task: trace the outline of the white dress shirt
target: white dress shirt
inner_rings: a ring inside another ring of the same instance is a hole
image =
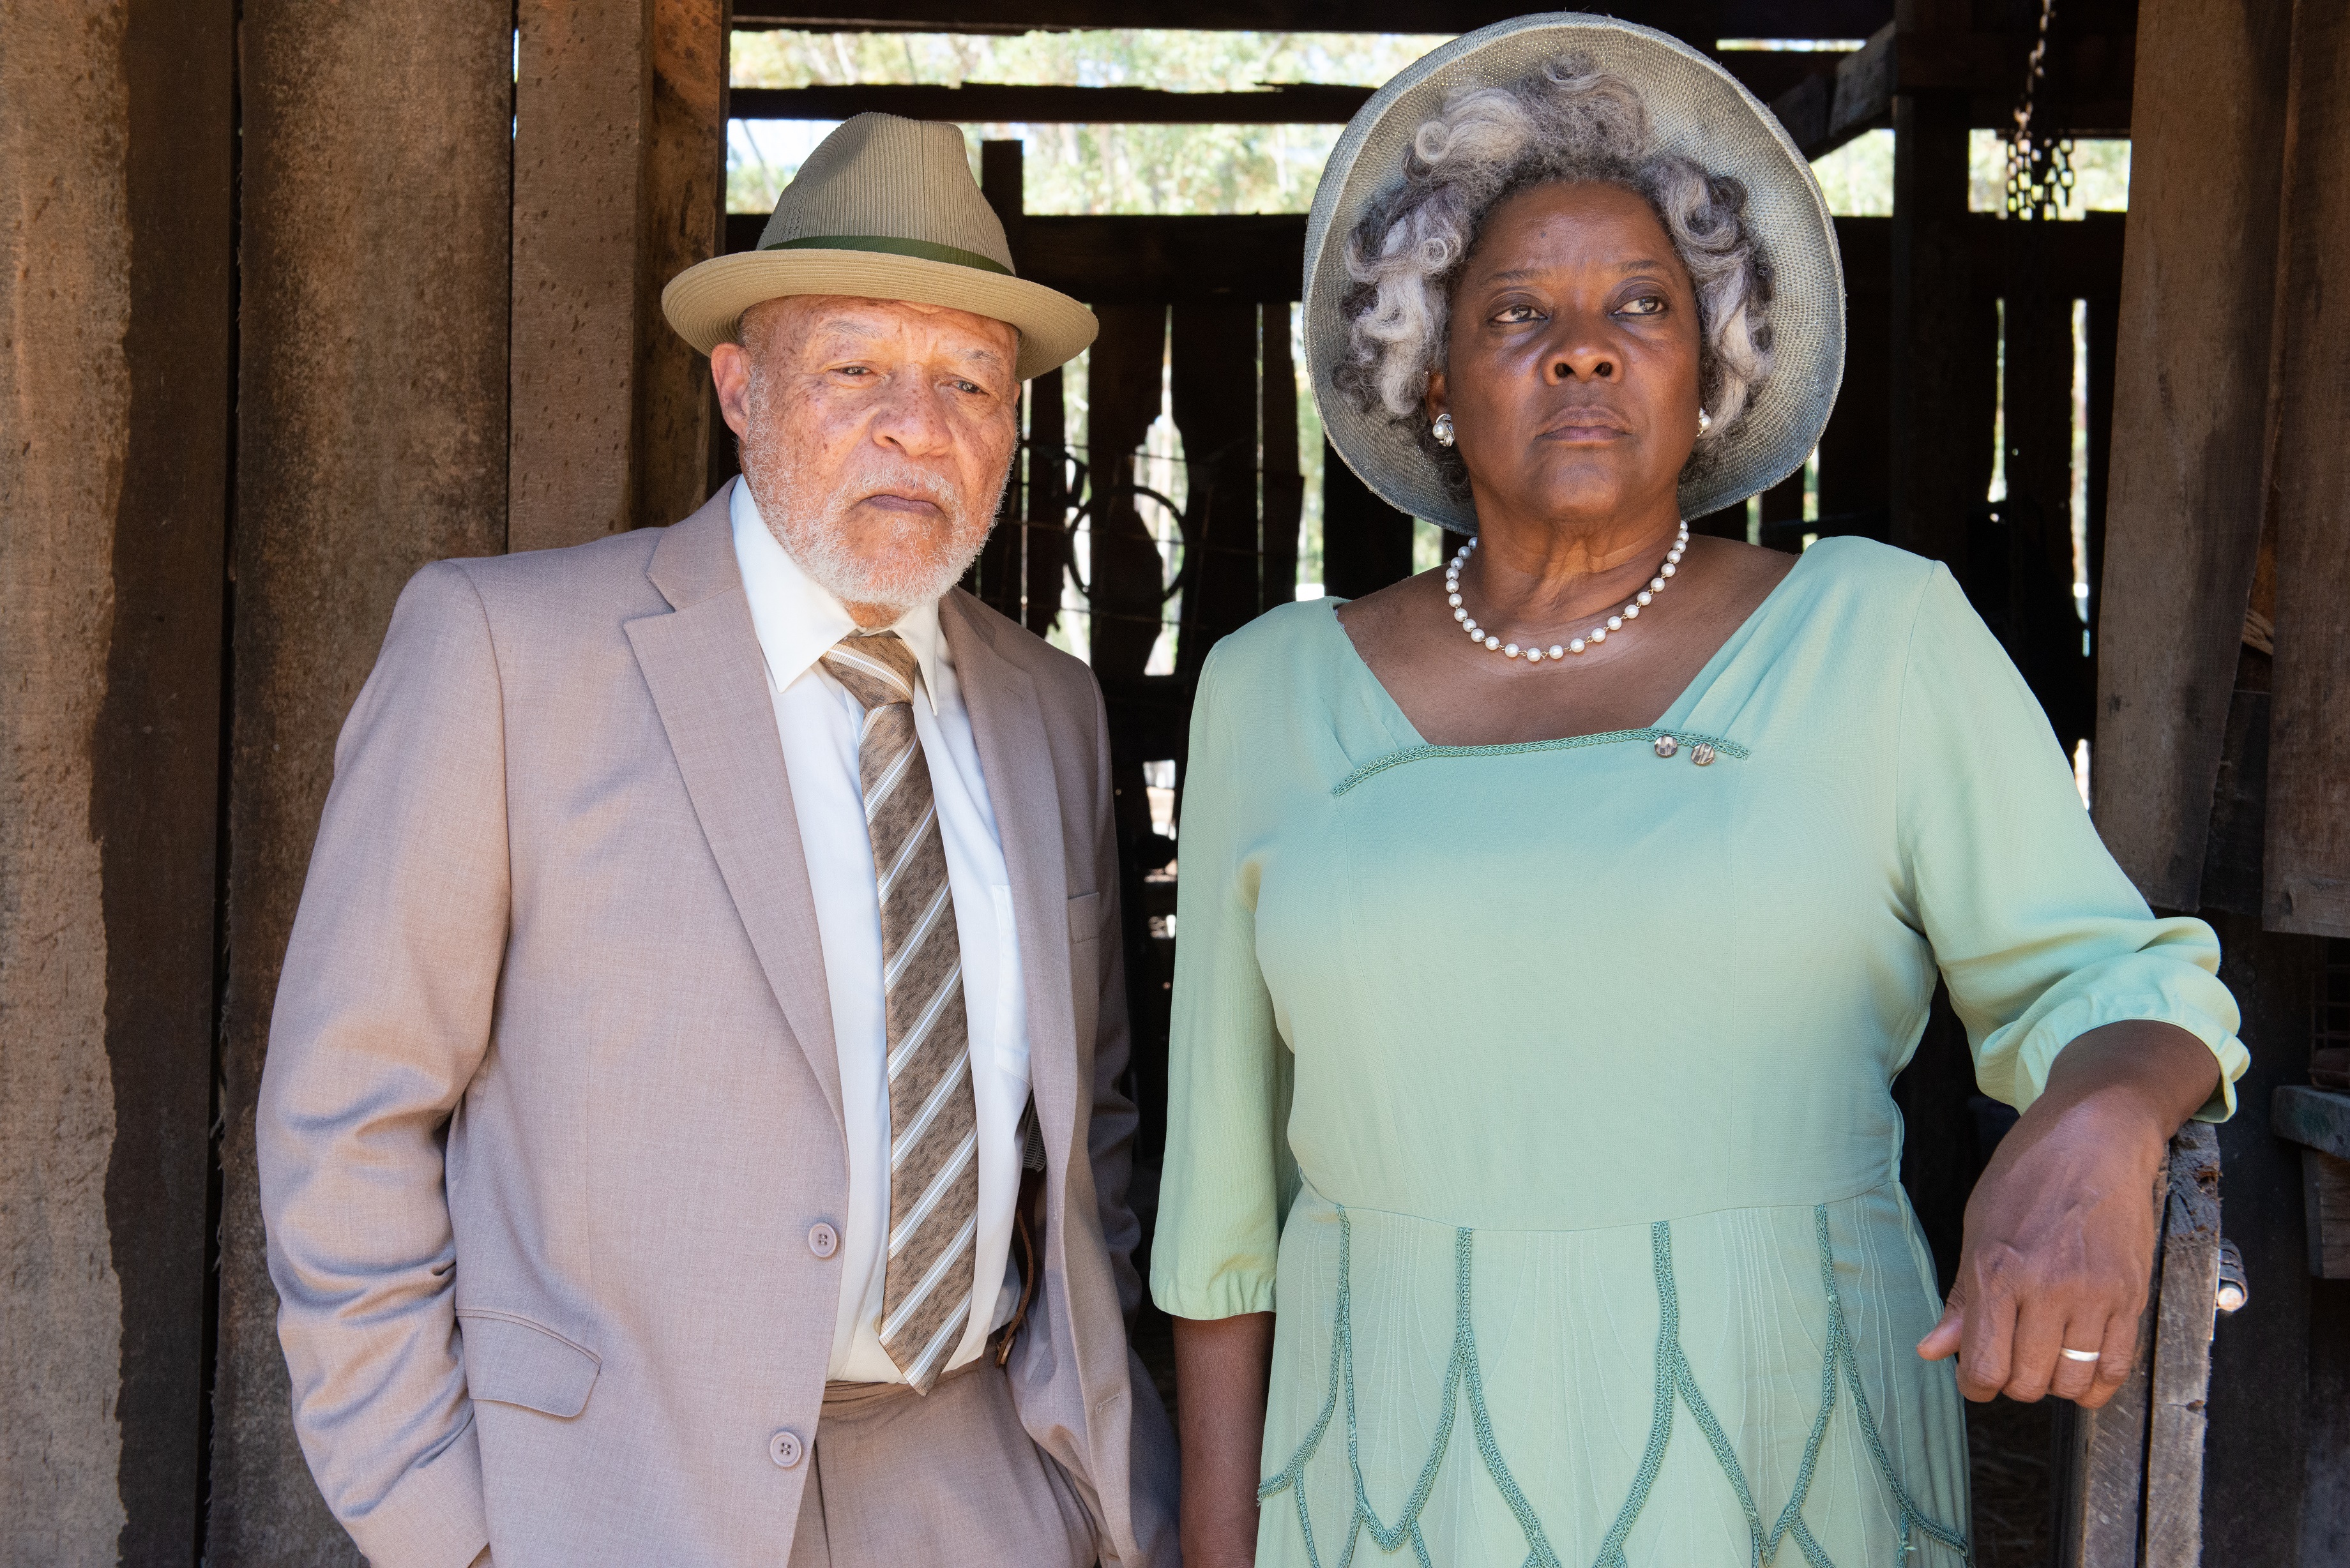
[[[889,1224],[890,1134],[881,931],[875,868],[863,808],[858,763],[859,703],[816,661],[856,626],[839,600],[803,572],[765,525],[745,483],[736,482],[731,501],[733,545],[765,663],[799,836],[809,871],[838,1054],[849,1171],[848,1210],[839,1227],[843,1281],[828,1376],[834,1381],[904,1382],[879,1337]],[[934,603],[912,610],[892,627],[916,655],[925,700],[913,703],[914,722],[933,785],[959,939],[977,1126],[978,1219],[974,1280],[1001,1282],[975,1292],[970,1324],[946,1367],[970,1363],[1017,1306],[1018,1281],[1009,1257],[1020,1171],[1019,1124],[1030,1093],[1025,1007],[1008,875],[967,711]]]

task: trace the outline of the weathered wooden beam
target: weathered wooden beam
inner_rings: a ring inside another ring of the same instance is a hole
[[[1115,13],[1121,27],[1266,31],[1379,32],[1452,35],[1522,14],[1506,0],[1130,0]],[[807,0],[738,0],[737,26],[812,27],[831,30],[905,30],[999,33],[1100,27],[1107,17],[1096,0],[857,0],[845,4],[812,4]],[[1700,6],[1680,0],[1634,0],[1617,14],[1710,45],[1718,37],[1862,38],[1882,25],[1890,9],[1887,0],[1733,0]]]
[[[1324,455],[1323,560],[1325,595],[1334,597],[1357,598],[1406,577],[1411,574],[1413,519],[1376,495],[1326,442]]]
[[[1891,543],[1946,563],[1965,580],[1970,516],[1987,489],[1995,365],[1995,317],[1988,301],[1978,299],[1969,244],[1967,130],[1963,97],[1946,93],[1904,93],[1895,98],[1896,154],[1891,254]]]
[[[1261,307],[1260,426],[1263,446],[1262,609],[1295,599],[1299,534],[1304,491],[1299,452],[1298,386],[1292,348],[1290,306],[1284,302],[1270,302]]]
[[[1066,445],[1064,372],[1057,369],[1034,379],[1025,390],[1028,402],[1027,503],[1023,535],[1024,624],[1035,635],[1045,636],[1058,619],[1068,557],[1066,527],[1068,453]]]
[[[1966,31],[1899,32],[1889,24],[1870,36],[1862,49],[1843,55],[1765,57],[1822,62],[1819,67],[1782,87],[1772,82],[1773,71],[1742,69],[1736,54],[1723,61],[1765,100],[1805,156],[1816,160],[1863,131],[1889,124],[1894,97],[1905,93],[1950,93],[1962,98],[1970,128],[2009,128],[2026,57],[2035,43],[2034,35]],[[2127,32],[2114,36],[2066,28],[2052,41],[2051,74],[2063,87],[2047,91],[2036,122],[2043,129],[2078,135],[2127,135],[2130,119],[2132,41]]]
[[[670,328],[660,309],[660,293],[671,277],[718,252],[725,203],[726,135],[729,63],[729,0],[652,0],[650,87],[638,227],[632,454],[636,468],[634,526],[664,525],[687,516],[707,495],[707,452],[713,427],[723,431],[706,361]]]
[[[1021,619],[1025,576],[1020,521],[1024,514],[1020,488],[1020,473],[1016,464],[999,499],[996,524],[962,585],[991,607],[1014,620]],[[1016,233],[1020,223],[1024,182],[1023,143],[1010,140],[990,140],[982,144],[981,191],[1009,234]]]
[[[2350,1158],[2304,1147],[2301,1152],[2303,1172],[2303,1202],[2308,1250],[2308,1271],[2313,1278],[2330,1281],[2350,1280]]]
[[[2131,1372],[2106,1406],[2094,1411],[2067,1404],[2059,1409],[2058,1462],[2052,1504],[2055,1568],[2136,1568],[2142,1538],[2149,1410],[2162,1275],[2162,1249],[2173,1163],[2167,1160],[2157,1175],[2151,1199],[2159,1224],[2147,1303],[2141,1314]]]
[[[219,1331],[207,1561],[258,1568],[358,1564],[359,1554],[322,1503],[292,1431],[286,1374],[265,1265],[255,1175],[254,1115],[273,997],[345,715],[375,659],[396,596],[419,566],[438,557],[495,553],[505,545],[508,282],[514,78],[513,17],[505,6],[455,0],[322,8],[295,0],[244,0],[241,28],[242,177],[231,768]]]
[[[2279,1137],[2341,1159],[2350,1159],[2350,1095],[2303,1085],[2281,1085],[2272,1097],[2271,1127]]]
[[[2059,1464],[2054,1504],[2057,1568],[2191,1568],[2199,1562],[2205,1416],[2221,1245],[2218,1139],[2209,1124],[2189,1123],[2173,1140],[2152,1194],[2158,1220],[2158,1251],[2130,1376],[2102,1410],[2065,1407],[2059,1428]]]
[[[2290,96],[2284,134],[2284,184],[2270,469],[2264,489],[2274,509],[2276,605],[2263,921],[2272,930],[2350,938],[2350,326],[2341,304],[2350,294],[2350,14],[2339,5],[2301,0],[2293,10]]]
[[[1261,609],[1258,492],[1257,306],[1247,303],[1175,306],[1170,337],[1170,412],[1182,439],[1188,484],[1183,522],[1184,549],[1180,626],[1176,652],[1178,673],[1194,680],[1214,642],[1251,619]]]
[[[125,1563],[184,1561],[202,1518],[203,1369],[205,1355],[218,886],[223,624],[233,398],[236,8],[224,0],[132,0],[126,9],[121,65],[129,87],[124,212],[130,223],[129,318],[120,350],[130,380],[120,503],[113,523],[111,626],[106,697],[89,742],[94,786],[88,828],[101,846],[104,882],[107,1033],[115,1129],[105,1189],[113,1270],[123,1297],[119,1390],[112,1403],[123,1442],[116,1480],[126,1520],[111,1548]]]
[[[1090,508],[1088,589],[1091,663],[1104,681],[1140,678],[1160,629],[1164,598],[1164,561],[1143,509],[1156,524],[1167,521],[1159,501],[1138,494],[1135,454],[1162,408],[1169,313],[1163,305],[1118,305],[1099,309],[1100,332],[1088,355],[1087,501]],[[1121,831],[1146,832],[1149,821],[1137,771],[1130,800],[1121,795],[1118,809],[1143,815],[1120,817]]]
[[[224,538],[232,350],[234,8],[224,3],[0,1],[0,1563],[26,1568],[190,1560],[197,1530],[200,1459]]]
[[[2149,900],[2167,909],[2197,909],[2216,777],[2262,520],[2262,472],[2274,292],[2290,0],[2143,0],[2137,51],[2133,174],[2116,357],[2110,488],[2104,549],[2094,807],[2105,840]],[[2234,106],[2225,116],[2208,112],[2213,101]]]
[[[2210,1124],[2190,1121],[2172,1141],[2161,1256],[2148,1411],[2144,1535],[2140,1568],[2199,1568],[2202,1552],[2203,1460],[2220,1250],[2220,1157],[2216,1135]]]
[[[966,124],[1046,123],[1259,124],[1346,123],[1375,90],[1369,87],[1283,83],[1251,91],[1176,92],[1147,88],[1009,85],[967,82],[958,87],[886,84],[733,89],[730,112],[734,119],[837,120],[867,110]]]
[[[523,0],[516,17],[509,522],[514,549],[570,545],[630,527],[674,521],[701,500],[705,472],[709,397],[703,363],[661,320],[657,296],[671,275],[715,251],[723,179],[726,37],[721,0]]]

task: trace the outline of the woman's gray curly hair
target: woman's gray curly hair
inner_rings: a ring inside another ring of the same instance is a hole
[[[1772,367],[1769,258],[1744,222],[1745,188],[1734,178],[1711,173],[1686,155],[1652,150],[1646,106],[1633,84],[1572,54],[1505,85],[1459,90],[1415,133],[1399,184],[1367,205],[1347,242],[1346,261],[1353,285],[1340,303],[1349,331],[1348,350],[1335,377],[1337,389],[1365,410],[1410,430],[1458,495],[1468,495],[1467,472],[1456,451],[1434,441],[1422,403],[1430,374],[1447,361],[1451,294],[1486,217],[1506,198],[1532,186],[1557,181],[1607,182],[1637,192],[1653,207],[1692,282],[1700,317],[1700,398],[1712,421],[1698,452],[1733,426]]]

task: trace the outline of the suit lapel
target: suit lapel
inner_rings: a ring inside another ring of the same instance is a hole
[[[1030,1037],[1030,1075],[1041,1127],[1050,1144],[1066,1153],[1072,1150],[1078,1094],[1069,944],[1067,867],[1060,803],[1048,741],[1032,678],[999,652],[969,597],[956,589],[940,603],[941,622],[967,707],[1011,885]]]
[[[648,574],[674,608],[625,625],[707,842],[792,1033],[804,1052],[838,1123],[843,1116],[840,1073],[815,907],[764,663],[733,549],[728,487],[666,534],[657,546]]]

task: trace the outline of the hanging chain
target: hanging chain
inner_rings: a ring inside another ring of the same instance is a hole
[[[2013,115],[2014,125],[2007,142],[2005,211],[2009,217],[2053,219],[2068,201],[2075,181],[2071,161],[2073,143],[2070,136],[2048,136],[2033,128],[2037,92],[2045,79],[2045,64],[2053,19],[2054,0],[2042,0],[2036,41],[2029,56],[2023,91]]]

